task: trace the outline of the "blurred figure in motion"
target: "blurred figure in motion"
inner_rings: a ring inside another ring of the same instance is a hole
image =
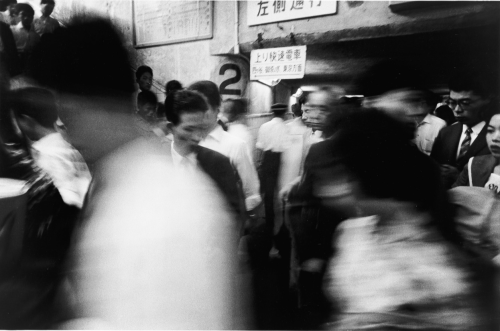
[[[14,37],[16,44],[17,50],[21,60],[22,65],[25,66],[29,59],[34,48],[40,40],[40,36],[32,29],[32,25],[34,17],[34,10],[29,4],[25,3],[20,3],[15,5],[15,10],[19,19],[19,23],[11,27]]]
[[[247,106],[248,107],[246,99],[227,99],[222,103],[221,112],[221,116],[226,124],[228,133],[239,138],[245,142],[248,148],[250,155],[253,155],[254,147],[254,140],[252,136],[246,123],[246,116],[248,112]]]
[[[258,176],[247,147],[244,141],[224,131],[222,127],[218,124],[218,117],[221,101],[219,90],[216,84],[210,81],[199,81],[190,85],[187,89],[201,93],[207,100],[209,108],[205,115],[205,128],[207,135],[200,145],[218,152],[224,155],[230,159],[231,163],[237,171],[240,180],[241,180],[246,209],[249,214],[254,214],[256,208],[258,208],[262,200],[259,191],[260,186]]]
[[[265,215],[268,232],[273,236],[277,235],[280,229],[281,224],[275,224],[275,196],[281,163],[281,155],[286,148],[287,138],[287,129],[284,123],[284,116],[288,109],[287,104],[277,104],[271,105],[271,111],[274,117],[269,121],[261,125],[258,132],[256,146],[258,152],[259,176],[262,191],[264,198]],[[270,255],[278,255],[278,250],[275,243],[271,249]]]
[[[234,226],[223,200],[201,171],[196,171],[188,176],[176,169],[172,162],[170,150],[151,139],[143,139],[134,128],[134,81],[129,71],[130,65],[122,40],[109,21],[86,14],[71,19],[67,26],[56,30],[51,37],[42,41],[34,56],[33,76],[42,84],[55,89],[61,110],[62,120],[66,123],[69,137],[85,158],[94,164],[93,180],[82,211],[81,223],[75,236],[65,280],[61,288],[61,304],[57,307],[62,328],[131,329],[230,329],[243,327],[234,323],[234,294],[231,279],[234,270],[231,251]],[[102,73],[101,79],[96,81],[95,72]]]
[[[33,21],[33,29],[37,34],[41,36],[46,33],[52,33],[56,29],[60,27],[59,22],[55,19],[51,17],[53,11],[55,6],[55,0],[41,0],[40,3],[41,17],[37,18]]]
[[[37,166],[47,173],[51,178],[66,204],[81,208],[91,180],[91,176],[88,168],[80,153],[71,146],[56,129],[56,123],[58,116],[55,99],[52,93],[46,89],[34,88],[25,88],[13,91],[11,95],[12,100],[11,105],[15,115],[17,124],[30,143],[31,152]]]
[[[450,236],[453,227],[444,228],[439,210],[441,206],[435,206],[433,191],[440,189],[440,171],[432,160],[411,145],[412,137],[405,124],[382,112],[368,109],[351,115],[344,119],[332,142],[332,152],[337,158],[337,163],[330,170],[337,176],[331,176],[318,191],[323,204],[337,209],[352,217],[339,225],[334,242],[335,255],[329,262],[324,290],[333,304],[331,322],[325,326],[333,330],[345,329],[354,330],[370,329],[377,330],[400,329],[425,330],[482,330],[491,329],[490,321],[489,296],[479,290],[487,276],[474,269],[473,258],[462,248],[458,235]]]
[[[196,92],[184,90],[186,91],[172,91],[167,97],[166,102],[167,114],[169,122],[168,126],[173,135],[173,141],[171,145],[171,150],[174,166],[183,170],[189,173],[199,168],[203,171],[215,182],[234,212],[234,220],[239,222],[237,227],[241,228],[243,225],[243,220],[241,216],[244,211],[240,209],[240,204],[236,172],[227,157],[219,153],[198,145],[204,136],[204,117],[208,107],[202,95]],[[238,238],[234,238],[236,243]]]
[[[321,197],[318,190],[327,183],[336,160],[335,156],[330,147],[332,140],[326,139],[317,143],[310,145],[303,167],[301,175],[283,188],[280,194],[287,204],[289,223],[294,253],[294,259],[292,263],[292,272],[296,278],[298,294],[298,305],[301,319],[304,328],[317,328],[324,312],[325,307],[321,287],[326,262],[332,253],[331,244],[333,232],[337,226],[345,217],[334,208],[326,208],[321,203]],[[336,131],[343,115],[359,109],[351,105],[341,104],[335,94],[327,91],[319,91],[311,93],[304,107],[309,113],[314,112],[319,113],[315,117],[314,126],[330,136]]]
[[[414,142],[418,149],[424,153],[430,155],[434,141],[442,128],[446,127],[447,122],[429,113],[435,106],[437,101],[436,97],[432,92],[418,88],[402,88],[389,91],[371,100],[370,106],[385,111],[390,115],[396,117],[404,122],[406,122],[410,130],[414,131]]]
[[[468,70],[467,71],[459,72],[454,75],[451,80],[449,86],[450,91],[448,103],[452,109],[458,123],[442,130],[436,139],[430,156],[442,166],[443,178],[448,189],[453,184],[468,161],[471,157],[490,154],[485,138],[487,128],[484,121],[489,119],[489,112],[492,105],[492,82],[488,79],[488,75]]]

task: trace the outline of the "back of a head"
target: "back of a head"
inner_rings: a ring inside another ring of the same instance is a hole
[[[48,4],[55,5],[55,1],[53,0],[41,0],[40,2],[41,6],[43,4]]]
[[[18,3],[15,5],[15,9],[16,13],[20,13],[22,11],[26,14],[28,14],[34,16],[34,10],[29,4],[25,3]]]
[[[176,80],[172,80],[168,82],[167,83],[165,86],[166,94],[168,94],[173,91],[177,90],[181,90],[183,89],[182,84],[178,81]]]
[[[373,198],[390,199],[413,202],[418,206],[425,209],[432,205],[432,196],[430,191],[433,184],[428,181],[437,180],[435,169],[430,166],[430,162],[425,162],[426,157],[410,145],[412,138],[404,124],[381,111],[370,109],[357,112],[351,112],[349,116],[343,120],[334,138],[335,146],[335,152],[358,180],[365,194]]]
[[[139,80],[144,73],[150,73],[152,77],[153,76],[153,72],[151,67],[145,65],[141,65],[143,66],[138,67],[135,73],[136,79],[137,80]]]
[[[16,115],[24,115],[32,118],[41,125],[47,128],[54,128],[54,125],[58,118],[57,110],[54,95],[49,91],[45,89],[33,87],[28,87],[13,91],[11,95],[11,100],[10,104]]]
[[[245,99],[227,99],[223,101],[223,105],[222,106],[227,117],[229,122],[232,122],[236,120],[242,116],[246,115],[247,111],[247,100]]]
[[[145,90],[147,91],[141,91],[138,95],[137,102],[139,107],[143,106],[147,104],[151,104],[156,106],[158,102],[158,101],[156,96],[157,95],[150,91]]]
[[[288,108],[289,107],[285,104],[281,103],[276,103],[271,106],[271,111],[275,117],[282,117],[287,112]]]
[[[122,40],[110,20],[92,14],[79,14],[69,20],[65,26],[56,30],[51,34],[44,34],[34,52],[28,67],[28,74],[43,85],[65,93],[88,96],[127,96],[131,98],[135,85],[130,70],[130,65],[127,52],[123,46]]]
[[[196,91],[200,93],[206,97],[209,104],[211,108],[215,110],[219,108],[221,104],[221,99],[220,95],[219,90],[216,84],[211,81],[205,80],[201,80],[203,81],[198,81],[190,85],[187,89],[189,90]]]
[[[165,102],[165,109],[167,120],[175,125],[179,124],[181,114],[186,113],[205,112],[208,110],[208,106],[206,102],[204,97],[199,93],[195,91],[187,90],[178,90],[172,92],[167,95]]]

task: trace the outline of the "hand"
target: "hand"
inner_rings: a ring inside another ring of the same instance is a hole
[[[284,186],[280,191],[278,197],[282,200],[288,201],[288,196],[291,190],[296,184],[300,182],[301,178],[300,176]]]

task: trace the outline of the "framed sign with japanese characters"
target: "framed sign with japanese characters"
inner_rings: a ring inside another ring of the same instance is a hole
[[[147,47],[182,42],[192,40],[207,39],[212,38],[212,28],[213,6],[212,1],[207,1],[197,0],[191,1],[133,0],[132,2],[134,47]]]
[[[269,79],[273,80],[280,79],[299,79],[304,77],[305,72],[306,54],[307,46],[294,46],[290,47],[287,47],[251,50],[250,69],[250,80]]]
[[[307,0],[303,1],[299,0],[270,0],[266,1],[262,0],[249,0],[247,3],[247,20],[249,26],[269,23],[307,18],[316,16],[331,15],[337,12],[337,0]]]

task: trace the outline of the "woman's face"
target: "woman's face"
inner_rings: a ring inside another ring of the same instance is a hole
[[[492,117],[489,124],[487,128],[486,139],[488,146],[492,154],[495,158],[500,159],[500,113]]]
[[[150,90],[152,85],[152,75],[148,72],[144,72],[146,73],[142,74],[138,81],[139,86],[141,91],[143,91]]]

